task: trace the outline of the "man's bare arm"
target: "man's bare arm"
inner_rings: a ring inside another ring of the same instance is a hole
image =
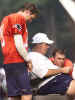
[[[63,67],[65,68],[53,69],[49,69],[46,75],[44,76],[46,77],[58,74],[63,73],[67,74],[71,71],[71,67]]]

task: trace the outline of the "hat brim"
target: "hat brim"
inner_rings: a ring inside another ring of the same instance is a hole
[[[37,42],[33,41],[31,42],[37,44],[38,43],[42,43],[53,44],[55,42],[51,40],[43,40],[45,41],[41,41]]]
[[[43,41],[48,44],[53,44],[55,42],[52,40],[46,39],[48,40]]]

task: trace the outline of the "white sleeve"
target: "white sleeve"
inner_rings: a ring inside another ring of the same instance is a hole
[[[34,61],[34,65],[36,65],[36,66],[32,71],[40,78],[46,77],[44,76],[47,74],[48,70],[48,67],[47,69],[43,61],[44,60],[37,59],[37,62]],[[33,62],[32,63],[33,65]]]
[[[48,68],[47,68],[43,59],[42,56],[37,55],[39,54],[36,55],[32,53],[31,55],[31,53],[29,54],[28,55],[29,58],[32,62],[32,66],[33,64],[32,71],[33,73],[37,75],[37,77],[42,78],[47,74],[48,70]]]
[[[19,33],[18,35],[14,35],[14,39],[16,48],[19,53],[23,58],[25,61],[28,61],[27,54],[27,52],[23,44],[23,40],[21,35]]]

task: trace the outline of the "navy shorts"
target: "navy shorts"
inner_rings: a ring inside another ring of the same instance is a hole
[[[30,83],[30,82],[27,69],[26,66],[26,64],[24,63],[15,63],[11,64],[5,64],[4,67],[6,74],[7,88],[8,92],[8,96],[15,96],[28,95],[32,94]]]
[[[70,75],[65,74],[61,74],[55,77],[55,78],[51,80],[39,89],[38,93],[40,96],[40,94],[44,95],[49,94],[63,94],[61,95],[65,94],[68,88],[71,81],[72,81],[72,77],[71,79]]]

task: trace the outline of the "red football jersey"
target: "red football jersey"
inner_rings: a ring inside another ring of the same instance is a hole
[[[1,25],[1,44],[2,50],[4,57],[4,64],[12,63],[23,62],[24,62],[24,60],[19,54],[16,48],[14,41],[14,37],[12,37],[16,34],[21,34],[23,38],[23,42],[26,50],[28,47],[28,34],[27,30],[26,23],[25,19],[22,15],[14,13],[15,14],[10,14],[10,15],[5,17],[2,22]]]
[[[73,64],[71,60],[67,58],[64,60],[64,66],[62,67],[72,67],[72,71],[68,74],[72,75],[73,68]],[[54,58],[53,57],[49,58],[50,62],[51,60],[54,65]]]

